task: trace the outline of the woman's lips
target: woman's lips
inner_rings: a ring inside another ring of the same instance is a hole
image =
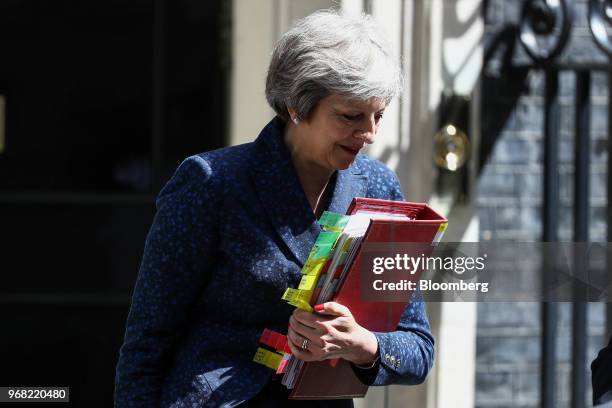
[[[347,152],[353,155],[357,155],[359,152],[361,148],[359,147],[347,147],[349,146],[340,145],[341,148]]]

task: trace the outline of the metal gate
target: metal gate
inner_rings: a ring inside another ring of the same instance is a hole
[[[590,158],[591,102],[590,96],[592,75],[596,72],[603,72],[608,76],[607,169],[607,242],[612,240],[610,229],[612,218],[612,166],[612,123],[610,119],[612,112],[612,66],[609,59],[612,55],[612,43],[608,31],[612,32],[612,0],[589,0],[588,4],[561,0],[525,0],[522,5],[519,23],[506,25],[494,36],[485,53],[485,67],[495,53],[502,53],[502,68],[520,80],[525,80],[530,71],[538,70],[545,77],[544,96],[543,163],[542,242],[554,242],[559,240],[558,221],[560,217],[559,148],[562,116],[560,106],[560,75],[570,71],[574,77],[574,145],[573,242],[589,242],[589,231],[590,187],[589,182]],[[585,370],[593,356],[587,356],[587,304],[577,301],[572,304],[571,406],[577,408],[585,406],[585,395],[590,383]],[[557,342],[558,304],[550,302],[544,302],[541,309],[542,336],[541,341],[541,407],[555,407],[555,367],[557,360]],[[600,59],[576,62],[567,57],[568,44],[571,38],[572,23],[580,6],[587,20],[591,39],[603,53]],[[496,142],[490,138],[483,140],[481,148],[482,164]],[[607,315],[606,340],[611,334],[612,310],[608,304]],[[515,56],[519,50],[514,44],[519,44],[527,57],[517,62]],[[521,90],[508,90],[518,96]]]

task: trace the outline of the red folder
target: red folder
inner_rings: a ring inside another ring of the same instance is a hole
[[[408,302],[408,298],[402,302],[365,302],[361,300],[360,286],[361,274],[360,268],[363,246],[369,244],[396,242],[407,243],[430,243],[440,239],[439,231],[443,231],[447,220],[425,204],[364,198],[354,198],[347,212],[351,215],[363,211],[370,212],[407,215],[411,219],[372,220],[365,234],[360,248],[349,270],[347,277],[335,296],[334,301],[347,306],[351,311],[357,323],[371,331],[385,332],[394,331]],[[355,375],[348,361],[340,359],[337,364],[331,364],[329,360],[318,362],[309,362],[304,364],[289,399],[340,399],[364,397],[368,388]]]

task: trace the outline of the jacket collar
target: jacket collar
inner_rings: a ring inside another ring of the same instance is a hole
[[[291,158],[290,152],[283,140],[285,124],[279,117],[275,117],[262,131],[254,143],[254,149],[253,162],[251,167],[254,185],[265,212],[277,232],[299,262],[303,266],[315,241],[317,236],[321,230],[301,185]],[[336,171],[334,190],[327,210],[344,214],[354,196],[365,196],[367,183],[366,177],[354,162],[348,169]]]

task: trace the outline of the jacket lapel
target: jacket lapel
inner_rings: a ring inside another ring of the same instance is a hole
[[[337,171],[336,182],[331,201],[328,207],[328,211],[345,214],[351,202],[354,197],[365,197],[367,192],[367,177],[361,171],[354,162],[348,169]]]
[[[280,118],[276,117],[264,128],[254,143],[254,160],[251,167],[253,180],[257,194],[267,216],[282,239],[303,267],[312,246],[320,230],[301,185],[291,159],[291,155],[283,140],[284,124]]]
[[[266,215],[283,241],[294,255],[302,267],[305,262],[316,239],[321,230],[319,226],[302,187],[292,162],[290,153],[283,140],[284,129],[285,125],[281,119],[276,117],[263,129],[253,145],[254,150],[251,174],[257,195],[262,204]],[[337,172],[335,185],[328,210],[341,213],[345,213],[353,197],[365,195],[366,191],[365,177],[355,165]]]

